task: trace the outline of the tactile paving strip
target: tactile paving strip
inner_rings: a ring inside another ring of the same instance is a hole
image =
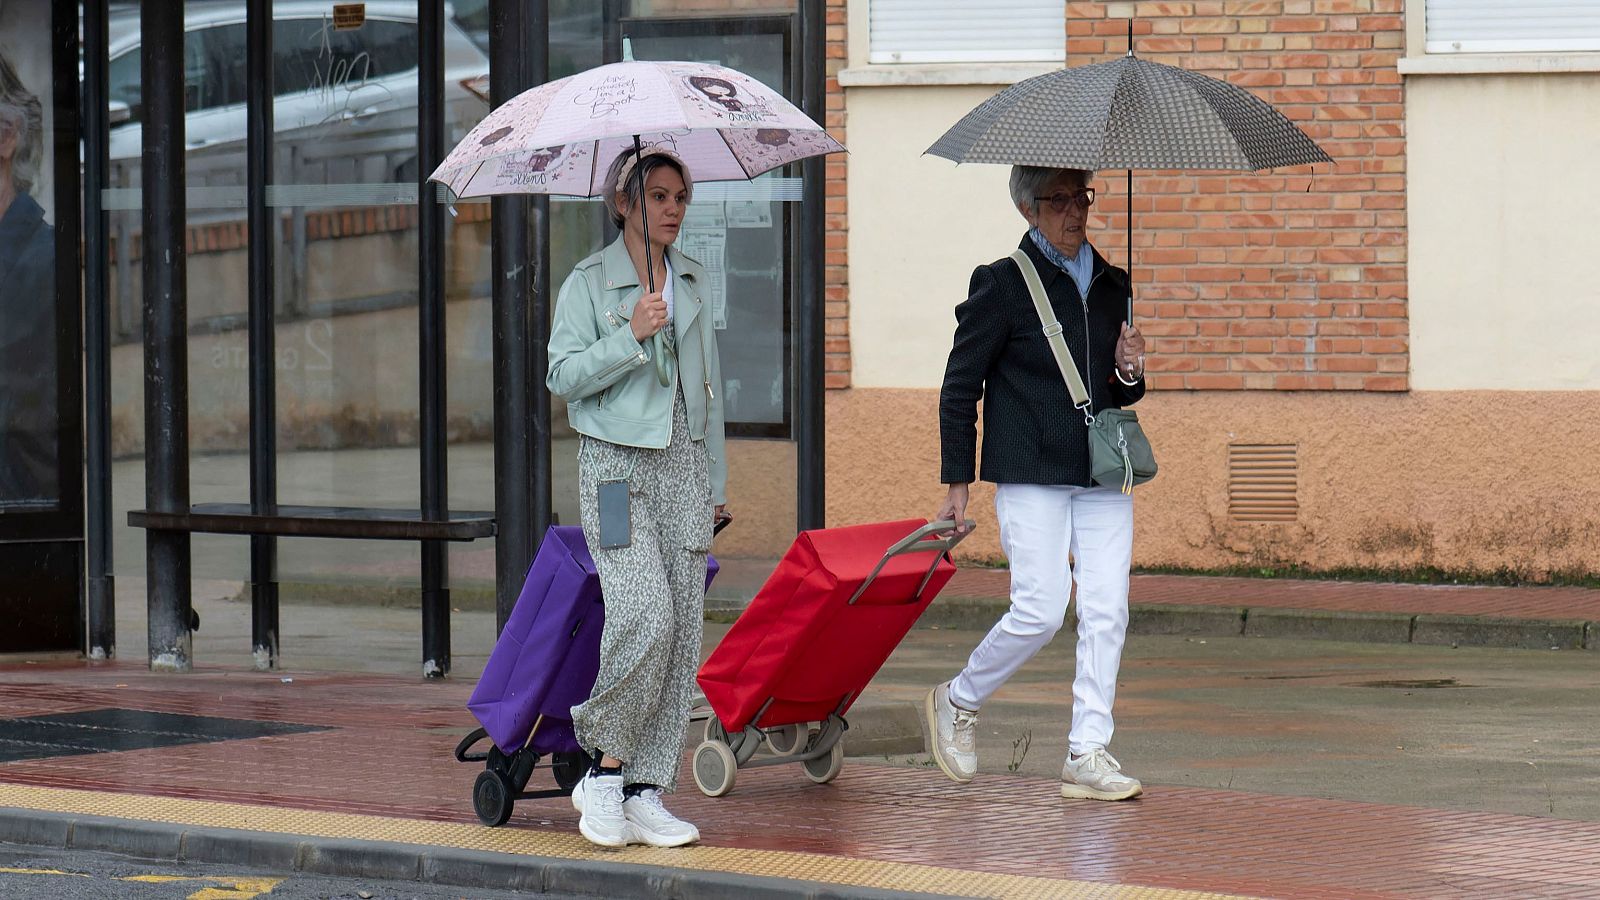
[[[578,835],[373,816],[257,806],[176,798],[0,784],[0,807],[313,837],[391,842],[562,859],[591,860],[801,880],[871,888],[962,896],[1050,900],[1079,897],[1088,900],[1222,900],[1236,896],[1194,891],[978,872],[932,866],[854,859],[805,853],[698,846],[673,850],[639,847],[617,850],[598,849]]]

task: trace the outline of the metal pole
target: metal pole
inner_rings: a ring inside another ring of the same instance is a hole
[[[530,332],[527,362],[531,404],[528,419],[534,429],[531,522],[533,545],[529,553],[534,552],[549,526],[553,523],[552,402],[545,380],[548,367],[548,346],[552,316],[550,265],[551,248],[550,209],[551,197],[537,194],[531,201],[532,225],[531,291],[529,304]],[[535,15],[531,58],[533,62],[532,77],[541,84],[549,80],[548,53],[548,0],[534,0]]]
[[[498,196],[492,199],[493,316],[497,630],[503,629],[518,596],[523,578],[551,517],[549,395],[543,384],[546,350],[544,341],[534,341],[534,321],[548,318],[548,197],[531,202],[527,195]],[[495,108],[548,78],[548,0],[492,0],[490,36],[491,103]]]
[[[108,77],[108,0],[85,0],[83,8],[83,102],[84,180],[83,195],[85,350],[87,606],[89,659],[101,660],[115,657],[115,594],[112,552],[110,376],[109,220],[103,207],[103,191],[108,185],[109,156]]]
[[[143,114],[142,138],[144,375],[146,507],[153,512],[189,513],[189,475],[187,361],[185,158],[183,7],[173,3],[144,3],[140,7]],[[149,667],[153,670],[182,672],[191,669],[191,546],[188,532],[151,530],[146,534]]]
[[[825,350],[825,305],[823,296],[825,163],[819,156],[801,162],[804,190],[801,212],[798,293],[798,350],[796,362],[798,393],[796,422],[797,442],[797,527],[801,530],[820,528],[825,524],[826,495],[825,428],[826,357]],[[824,65],[825,36],[823,0],[801,0],[802,109],[817,122],[825,122]]]
[[[275,212],[267,204],[267,185],[272,176],[274,139],[272,16],[271,0],[247,0],[247,156],[250,482],[251,512],[256,515],[276,514],[275,341],[275,288],[274,251],[278,238]],[[275,669],[279,652],[279,592],[277,580],[277,537],[270,535],[251,535],[250,589],[252,609],[252,658],[256,670]]]
[[[418,109],[419,219],[419,399],[422,518],[439,522],[448,519],[447,492],[444,272],[444,210],[436,200],[436,187],[426,179],[442,160],[444,136],[443,69],[443,0],[426,0],[418,5],[419,29]],[[423,675],[429,678],[443,678],[450,670],[450,634],[447,544],[439,540],[426,540],[421,544]]]

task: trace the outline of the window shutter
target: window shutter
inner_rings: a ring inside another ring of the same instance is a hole
[[[918,63],[943,63],[1062,62],[1065,58],[1065,0],[870,0],[870,64]]]
[[[1426,53],[1472,53],[1600,51],[1600,0],[1426,0]]]

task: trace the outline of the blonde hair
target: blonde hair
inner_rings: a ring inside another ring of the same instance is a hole
[[[9,128],[16,136],[16,147],[12,161],[12,177],[20,191],[28,192],[35,182],[43,150],[43,113],[42,106],[37,96],[26,90],[12,65],[4,56],[0,56],[0,127]]]
[[[608,168],[602,198],[603,204],[613,224],[620,229],[627,218],[617,203],[617,195],[626,195],[631,209],[640,208],[643,198],[643,187],[650,172],[662,167],[669,167],[678,172],[684,182],[686,195],[692,199],[693,183],[687,167],[677,155],[664,148],[643,147],[641,157],[636,160],[633,148],[625,149]]]

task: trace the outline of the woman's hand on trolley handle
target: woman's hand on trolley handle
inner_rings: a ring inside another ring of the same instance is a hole
[[[732,522],[734,517],[727,509],[727,504],[720,504],[715,507],[714,516],[714,536],[726,527]]]
[[[968,530],[966,511],[969,498],[969,484],[948,484],[947,495],[934,517],[935,521],[953,520],[957,525],[951,530],[956,534],[965,534]]]

